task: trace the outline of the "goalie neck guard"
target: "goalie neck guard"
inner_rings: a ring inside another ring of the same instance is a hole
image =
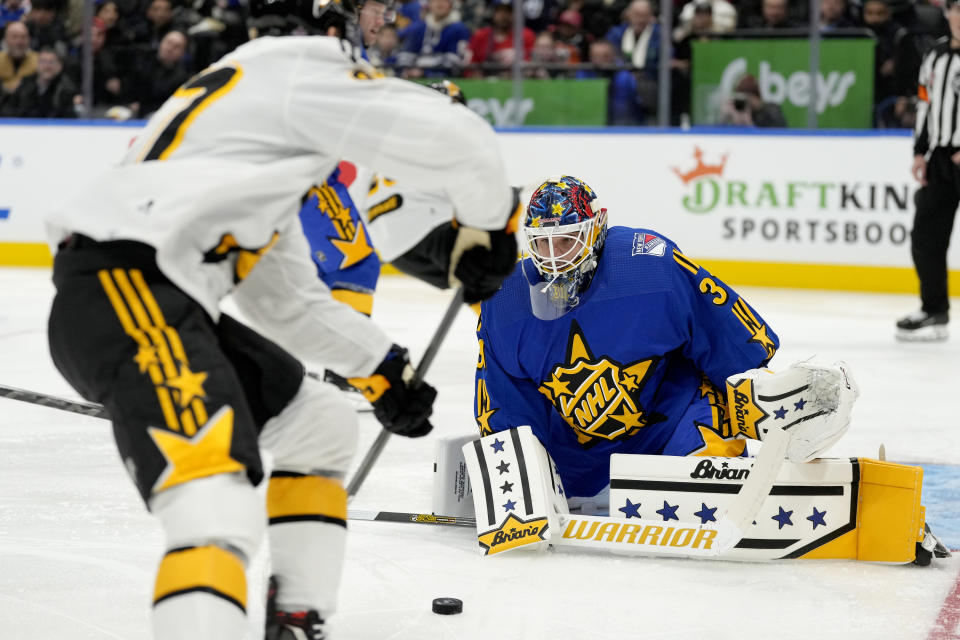
[[[530,259],[523,261],[524,273],[530,286],[531,304],[534,315],[543,320],[552,320],[560,317],[578,305],[582,294],[588,287],[594,275],[606,235],[606,209],[601,207],[593,190],[585,182],[567,175],[549,179],[540,185],[532,195],[524,220],[525,252]]]

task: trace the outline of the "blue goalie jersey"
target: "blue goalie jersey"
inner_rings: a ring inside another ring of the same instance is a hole
[[[478,326],[479,356],[476,375],[475,416],[482,435],[529,424],[556,462],[569,496],[594,496],[609,483],[609,456],[613,453],[680,455],[742,455],[745,442],[734,438],[726,412],[724,387],[726,377],[767,364],[780,343],[765,321],[730,287],[681,253],[673,242],[650,230],[614,227],[609,230],[596,275],[577,306],[558,319],[546,321],[533,316],[527,273],[535,273],[532,264],[520,265],[492,298],[483,302]]]
[[[350,185],[356,178],[357,171],[351,163],[342,162],[324,183],[311,189],[304,200],[299,215],[303,231],[310,245],[311,253],[318,275],[330,289],[334,298],[369,316],[372,311],[373,298],[380,272],[380,260],[368,238],[368,234],[348,189]]]

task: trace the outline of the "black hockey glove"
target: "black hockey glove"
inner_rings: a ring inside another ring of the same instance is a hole
[[[451,258],[451,272],[453,279],[463,284],[464,300],[469,305],[490,297],[498,290],[503,280],[511,274],[516,264],[518,253],[515,235],[519,217],[523,212],[519,199],[519,190],[515,189],[511,216],[505,228],[497,231],[486,231],[465,227],[461,227],[453,246]]]
[[[384,360],[377,368],[372,376],[364,378],[348,378],[349,383],[356,387],[373,406],[375,416],[385,429],[395,434],[410,437],[420,437],[429,433],[433,428],[428,419],[432,412],[432,405],[436,397],[436,389],[422,381],[415,388],[408,385],[414,374],[406,349],[393,345]]]

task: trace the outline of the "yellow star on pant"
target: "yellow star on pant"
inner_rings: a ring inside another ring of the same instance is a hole
[[[194,479],[222,473],[230,473],[244,470],[244,465],[230,457],[232,439],[234,412],[230,405],[225,405],[210,418],[193,438],[189,438],[167,430],[148,426],[148,433],[166,460],[168,464],[153,486],[153,492],[158,492]]]
[[[351,241],[335,238],[331,238],[331,243],[342,253],[344,257],[340,265],[340,269],[345,269],[356,264],[373,253],[373,249],[367,240],[365,229],[362,225],[357,225],[356,233]]]
[[[169,388],[176,389],[179,393],[179,403],[181,407],[187,407],[192,400],[197,397],[203,398],[207,397],[202,386],[208,375],[206,372],[192,372],[187,363],[182,363],[180,373],[176,376],[167,379],[166,384]]]
[[[134,360],[138,365],[140,373],[145,373],[151,365],[157,364],[157,352],[154,346],[146,345],[140,345],[138,352],[134,358]]]

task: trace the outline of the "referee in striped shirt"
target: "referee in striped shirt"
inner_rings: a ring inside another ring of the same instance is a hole
[[[941,341],[947,338],[948,309],[947,266],[946,256],[956,211],[960,202],[960,0],[947,0],[944,6],[951,36],[937,41],[925,57],[920,67],[918,83],[919,102],[916,125],[912,174],[922,185],[915,195],[916,209],[911,242],[912,256],[920,282],[921,310],[897,321],[897,339],[916,341]]]

